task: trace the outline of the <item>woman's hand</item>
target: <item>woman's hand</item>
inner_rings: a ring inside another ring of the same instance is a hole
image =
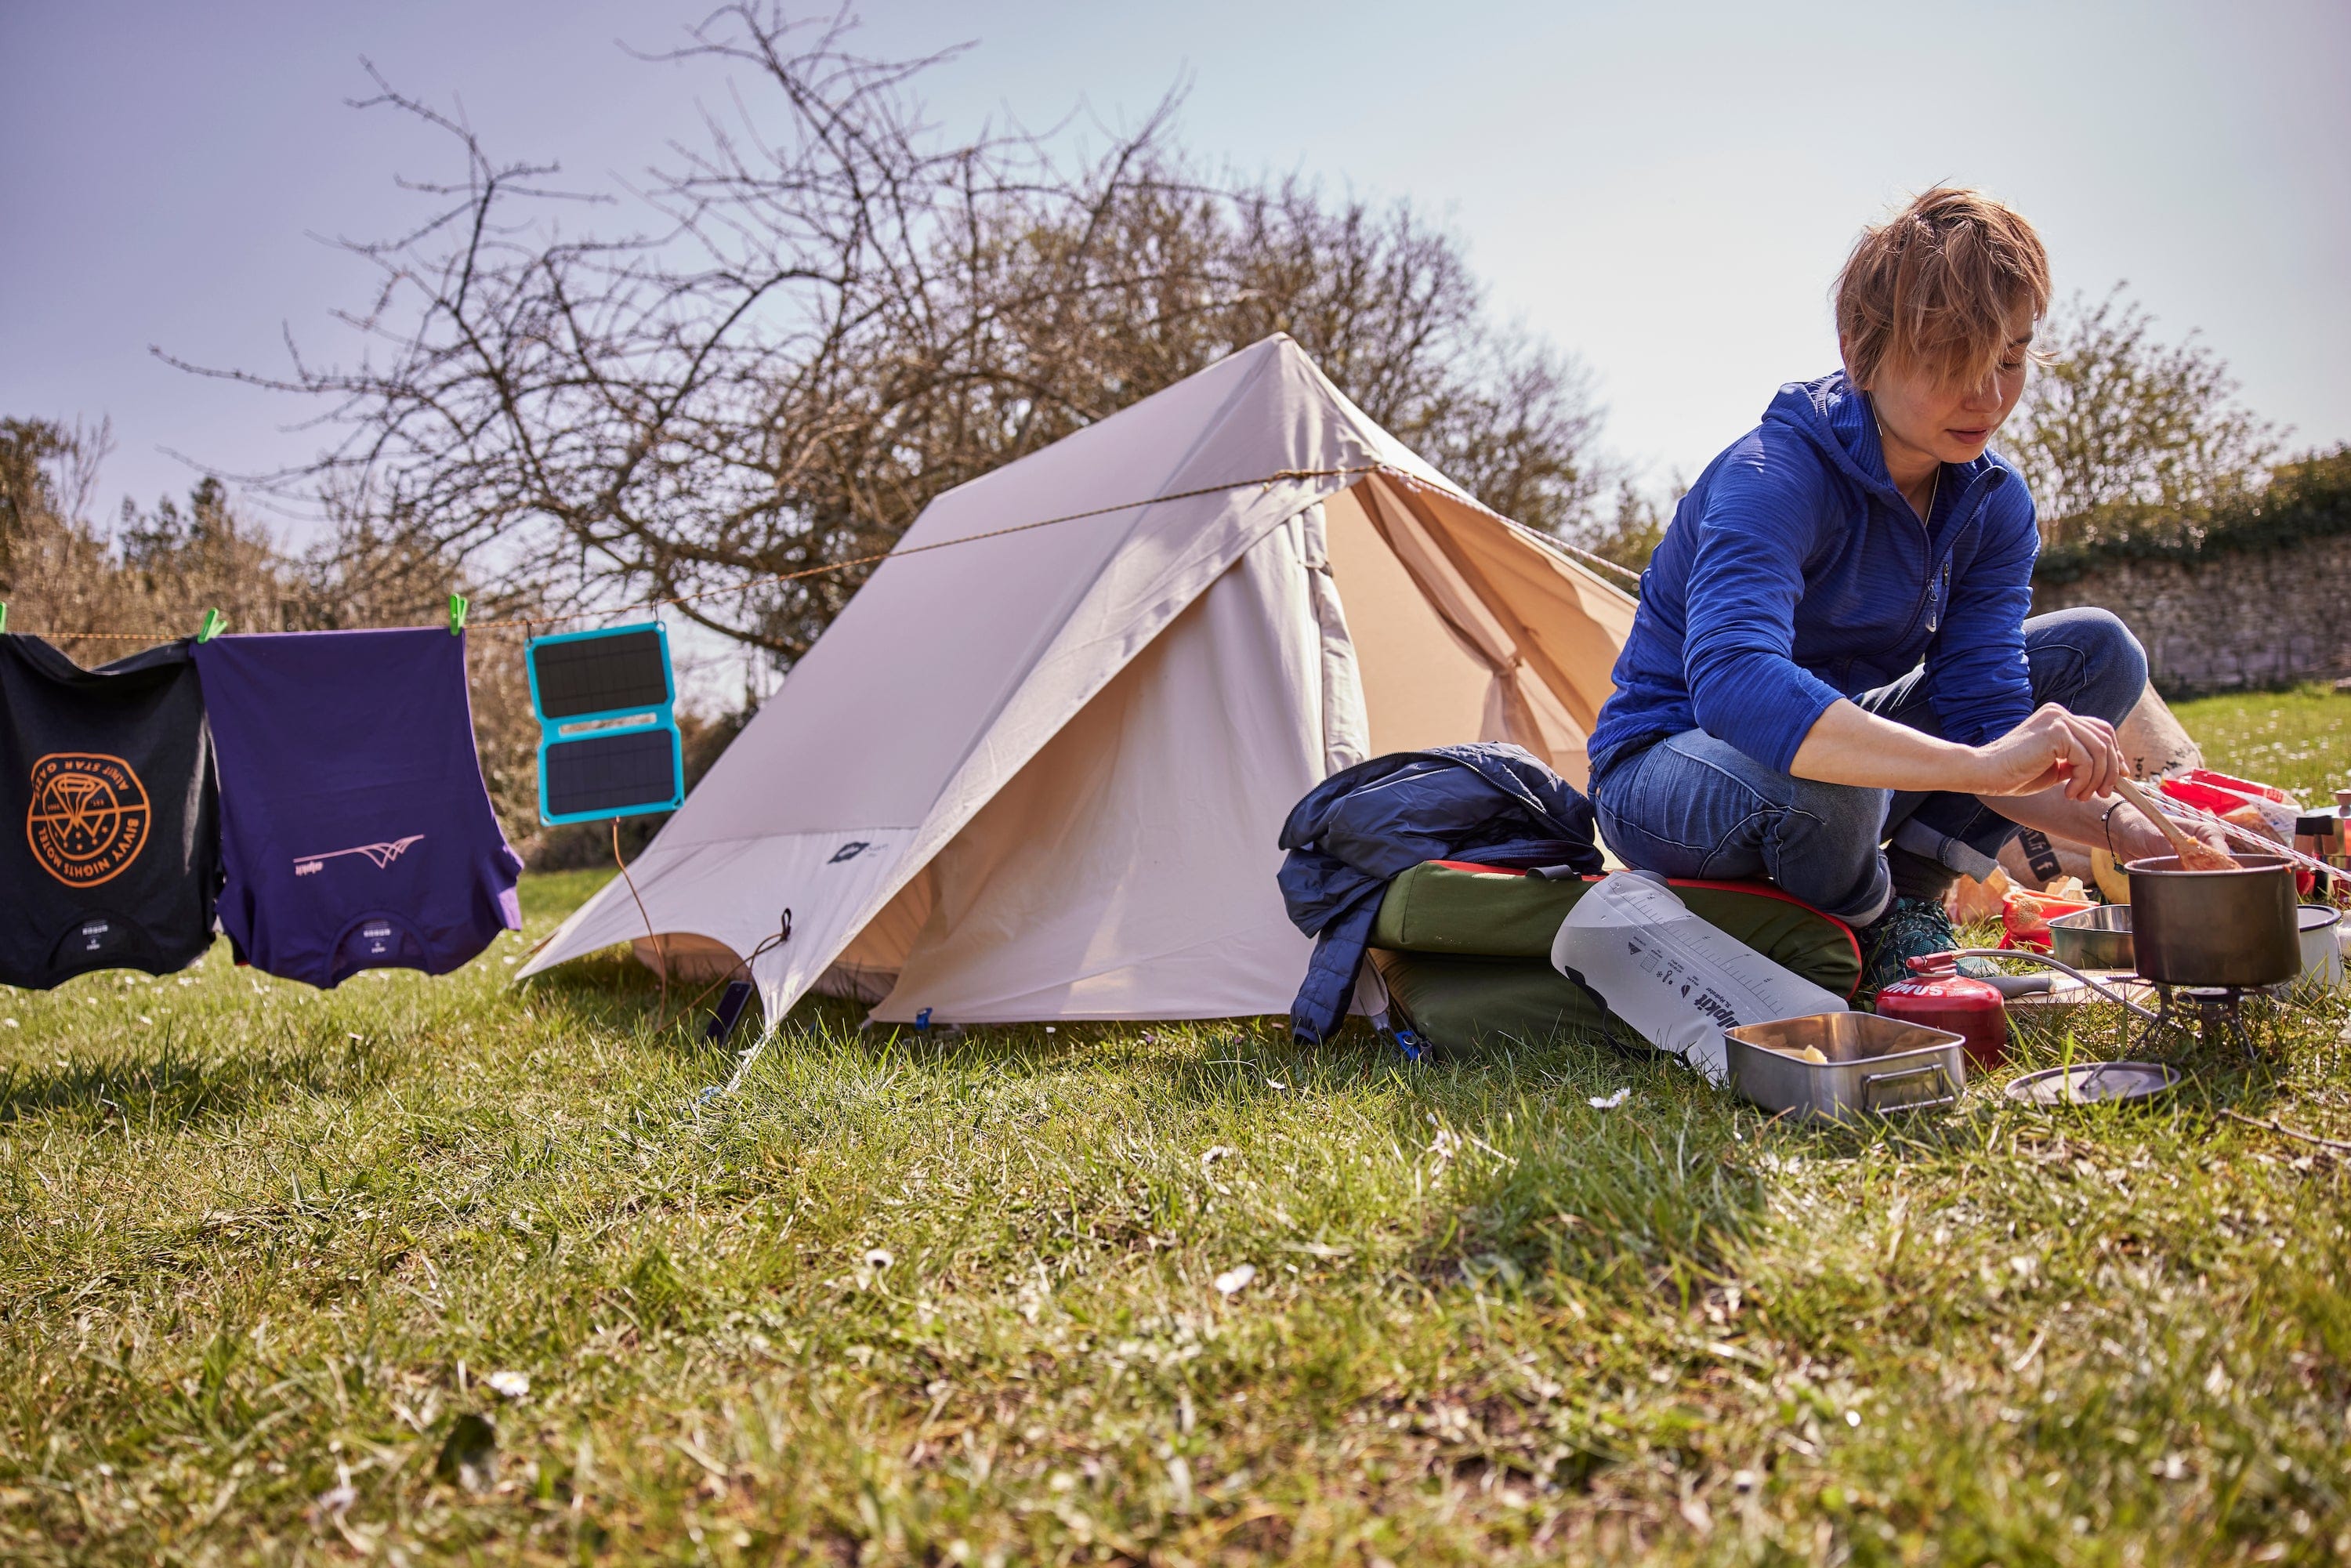
[[[2109,794],[2125,767],[2112,726],[2100,719],[2074,715],[2061,706],[2048,703],[2010,733],[1984,745],[1968,748],[1967,778],[1953,782],[1952,787],[1980,796],[2016,796],[2034,794],[2062,784],[2065,797],[2078,801]]]
[[[2167,837],[2127,802],[2123,803],[2106,819],[2104,831],[2111,851],[2121,863],[2138,859],[2170,856],[2174,852]],[[2231,843],[2222,831],[2209,824],[2191,821],[2180,821],[2177,824],[2191,838],[2232,855],[2243,852],[2242,847]]]

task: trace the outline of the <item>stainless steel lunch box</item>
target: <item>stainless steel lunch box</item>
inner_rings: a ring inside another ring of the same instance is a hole
[[[1734,1092],[1765,1110],[1842,1122],[1956,1103],[1966,1086],[1966,1064],[1960,1034],[1862,1012],[1835,1012],[1737,1027],[1725,1030],[1729,1080]],[[1808,1045],[1819,1050],[1827,1061],[1816,1064],[1772,1047],[1799,1051]]]

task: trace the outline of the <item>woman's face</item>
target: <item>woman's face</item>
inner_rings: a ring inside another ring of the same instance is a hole
[[[2033,325],[2029,306],[2021,306],[2011,315],[2008,350],[1991,373],[1973,386],[1941,386],[1923,368],[1883,366],[1866,387],[1880,424],[1888,440],[1941,463],[1964,464],[1981,456],[1991,437],[2011,413],[2025,384]]]

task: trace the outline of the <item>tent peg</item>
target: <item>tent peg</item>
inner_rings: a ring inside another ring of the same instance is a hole
[[[448,608],[449,617],[448,628],[452,635],[461,634],[465,627],[469,608],[469,601],[465,595],[454,592],[449,595]]]
[[[218,635],[226,623],[225,616],[215,607],[206,610],[195,639],[199,643],[207,643]]]

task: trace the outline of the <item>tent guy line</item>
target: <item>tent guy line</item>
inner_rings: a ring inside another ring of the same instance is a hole
[[[471,630],[525,630],[580,620],[600,619],[686,603],[809,578],[1070,522],[1253,486],[1267,487],[1286,480],[1357,476],[1384,473],[1416,483],[1425,482],[1383,463],[1314,469],[1284,469],[1259,478],[1238,480],[1160,495],[920,545],[866,555],[688,594],[645,601],[609,610],[582,611],[561,615],[468,622]],[[1559,551],[1638,581],[1639,572],[1513,522],[1511,526]],[[56,642],[75,639],[163,643],[174,640],[170,632],[57,632],[21,633]]]

